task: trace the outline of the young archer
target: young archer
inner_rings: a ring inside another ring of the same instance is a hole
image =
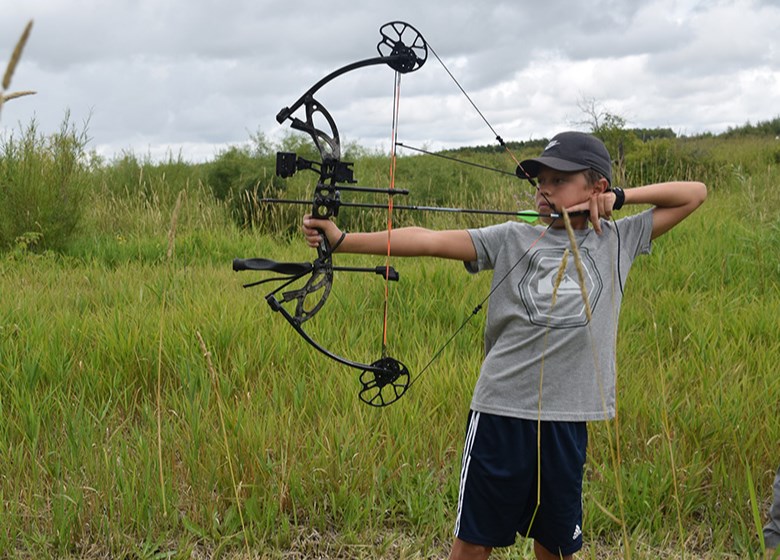
[[[541,218],[545,225],[534,226],[521,222],[508,222],[483,228],[439,231],[416,227],[393,229],[391,254],[395,256],[436,257],[462,261],[470,273],[493,270],[493,284],[485,326],[485,355],[470,405],[455,524],[455,537],[449,559],[486,559],[493,548],[513,545],[517,534],[533,539],[537,559],[571,558],[582,546],[582,481],[587,445],[587,422],[612,418],[615,413],[615,353],[619,311],[626,279],[635,257],[650,252],[652,241],[676,226],[704,202],[708,191],[701,182],[675,181],[624,190],[612,187],[611,159],[605,145],[593,136],[578,132],[563,132],[554,137],[539,157],[520,162],[528,176],[537,180],[536,207],[542,215],[568,210],[582,262],[578,265],[570,259],[564,277],[578,281],[577,265],[583,269],[591,312],[586,314],[580,287],[566,281],[557,287],[557,302],[552,306],[553,282],[570,241],[562,219]],[[334,222],[304,217],[303,231],[308,244],[315,248],[324,234],[333,246],[342,238],[336,252],[384,255],[387,251],[387,232],[350,233],[344,237]],[[629,204],[650,205],[648,210],[611,222],[612,211]]]

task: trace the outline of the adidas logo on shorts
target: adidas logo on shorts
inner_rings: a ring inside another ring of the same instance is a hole
[[[572,540],[575,540],[583,534],[579,525],[576,525],[575,528],[572,538]]]

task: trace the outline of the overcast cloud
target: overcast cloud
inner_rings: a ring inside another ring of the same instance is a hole
[[[590,98],[636,127],[669,127],[681,134],[711,132],[780,116],[780,61],[777,32],[780,27],[780,5],[773,1],[614,0],[584,1],[475,0],[364,2],[352,0],[311,1],[229,0],[29,0],[5,4],[0,22],[0,63],[4,65],[29,18],[35,26],[9,91],[37,89],[38,95],[12,100],[3,108],[1,125],[6,134],[36,119],[43,133],[57,130],[67,110],[78,127],[88,120],[89,148],[110,159],[126,151],[159,159],[169,153],[191,161],[208,160],[227,146],[246,142],[257,130],[276,140],[288,129],[276,123],[275,116],[324,75],[350,62],[375,56],[380,25],[398,19],[414,25],[444,61],[500,135],[509,141],[548,137],[583,120],[581,102]],[[431,54],[421,69],[402,77],[399,141],[435,148],[492,143],[493,135]],[[317,96],[334,116],[344,141],[387,149],[389,145],[393,73],[388,67],[372,67],[349,73],[325,86]]]

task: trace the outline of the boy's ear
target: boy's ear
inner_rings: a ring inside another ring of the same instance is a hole
[[[596,188],[599,193],[603,193],[607,191],[609,188],[609,182],[606,178],[602,177],[597,181],[596,186]]]

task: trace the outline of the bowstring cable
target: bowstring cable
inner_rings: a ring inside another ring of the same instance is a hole
[[[387,231],[387,248],[385,266],[385,286],[383,320],[382,353],[383,358],[387,356],[388,336],[389,294],[390,263],[391,255],[391,240],[393,225],[393,207],[394,197],[391,191],[388,196]],[[394,74],[394,94],[391,132],[390,171],[389,169],[390,180],[389,191],[395,190],[396,165],[397,161],[396,154],[396,145],[398,130],[398,125],[400,101],[400,89],[401,73],[396,71]]]
[[[511,273],[523,260],[526,256],[545,235],[552,225],[553,221],[542,232],[539,236],[528,248],[518,260],[490,291],[486,297],[476,306],[456,330],[434,354],[417,375],[410,381],[408,388],[415,384],[466,326],[474,316],[478,314],[484,305],[503,282],[508,278]],[[495,136],[496,139],[516,165],[518,169],[535,188],[537,184],[527,171],[523,168],[518,159],[480,110],[431,45],[427,43],[429,51],[433,54],[449,76]],[[395,139],[392,145],[394,155],[396,144]]]
[[[536,185],[528,172],[522,166],[519,160],[514,154],[503,139],[497,132],[484,115],[469,95],[455,77],[432,46],[428,42],[428,48],[468,101],[494,135],[496,140],[515,163],[520,171],[524,174],[526,179],[533,185]]]
[[[408,386],[409,388],[416,383],[438,358],[450,344],[465,328],[472,318],[478,314],[491,297],[503,283],[520,264],[530,252],[552,227],[551,222],[530,245],[515,263],[501,278],[493,287],[489,292],[472,310],[469,314],[456,330],[434,354],[416,376],[410,382]]]

